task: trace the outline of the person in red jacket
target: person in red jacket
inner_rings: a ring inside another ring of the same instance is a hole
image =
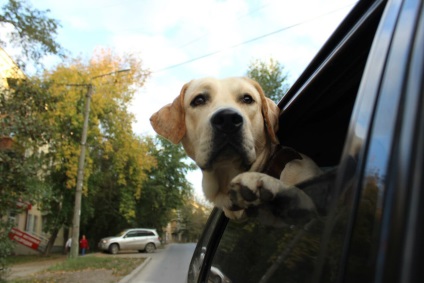
[[[82,235],[82,239],[80,241],[81,255],[84,256],[86,252],[89,248],[88,240],[87,240],[85,235]]]

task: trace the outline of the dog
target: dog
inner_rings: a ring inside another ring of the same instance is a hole
[[[209,78],[195,79],[185,84],[173,102],[163,107],[151,116],[150,121],[153,128],[157,133],[175,144],[181,143],[187,154],[200,168],[203,176],[202,185],[205,198],[224,211],[225,215],[231,219],[244,219],[255,208],[264,208],[262,212],[270,222],[283,221],[302,215],[313,213],[316,209],[312,199],[295,185],[320,174],[321,170],[308,156],[289,150],[293,157],[284,165],[284,169],[277,178],[261,173],[278,147],[277,131],[280,109],[272,100],[266,97],[260,85],[254,80],[244,77],[231,77],[223,79]],[[268,206],[273,203],[284,207],[276,209]]]

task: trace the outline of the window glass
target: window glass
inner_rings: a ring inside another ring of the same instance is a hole
[[[19,224],[19,220],[18,216],[20,216],[15,212],[17,211],[9,211],[9,220],[15,225],[13,226],[17,226],[18,222]]]
[[[265,226],[253,220],[250,220],[243,223],[239,223],[234,221],[229,222],[220,243],[214,258],[211,269],[208,275],[208,282],[226,282],[265,283],[280,282],[284,278],[284,283],[295,282],[310,282],[313,274],[314,262],[318,252],[320,244],[320,237],[322,229],[322,223],[318,220],[314,220],[303,226],[295,226],[280,228]]]
[[[132,232],[128,232],[126,235],[126,237],[137,237],[138,232],[136,231],[130,231]]]
[[[138,236],[155,236],[153,232],[149,231],[139,231],[138,234]]]
[[[201,238],[197,245],[196,249],[194,252],[190,265],[188,273],[187,282],[192,283],[198,282],[198,281],[205,258],[206,252],[210,250],[212,251],[211,246],[214,243],[211,243],[211,239],[216,232],[217,234],[216,228],[218,222],[222,221],[224,217],[222,211],[216,208],[212,212],[205,227],[205,229]]]
[[[28,216],[26,226],[26,231],[31,233],[35,233],[36,232],[37,224],[37,216],[36,216],[32,214],[28,214]]]
[[[380,246],[384,249],[386,243],[380,243],[380,238],[383,210],[386,217],[392,210],[392,200],[396,192],[387,190],[388,186],[399,189],[396,185],[389,181],[388,173],[395,167],[391,168],[393,152],[396,148],[399,137],[401,120],[398,115],[402,114],[405,75],[410,52],[410,44],[415,32],[415,17],[419,14],[420,1],[406,1],[399,16],[391,47],[391,51],[388,58],[387,69],[382,85],[370,138],[369,150],[366,162],[364,181],[360,198],[359,211],[354,226],[348,261],[347,278],[354,278],[363,282],[369,282],[374,281],[377,252]],[[390,217],[399,217],[397,214]],[[356,282],[348,279],[347,282]]]

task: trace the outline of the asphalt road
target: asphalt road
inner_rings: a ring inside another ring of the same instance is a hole
[[[188,269],[191,258],[195,248],[196,244],[192,243],[187,244],[173,244],[169,245],[164,249],[159,249],[154,252],[156,253],[148,254],[151,258],[150,262],[136,275],[127,283],[185,283]]]

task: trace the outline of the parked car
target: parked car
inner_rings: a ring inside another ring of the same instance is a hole
[[[118,235],[111,237],[102,238],[98,244],[98,248],[102,251],[106,251],[112,254],[117,254],[121,250],[137,250],[140,252],[144,251],[150,253],[154,252],[161,244],[159,235],[155,229],[134,228],[132,229],[127,229],[119,233]]]
[[[336,170],[330,202],[325,212],[306,224],[296,224],[282,228],[266,226],[253,218],[241,223],[227,219],[221,210],[214,209],[193,255],[188,274],[188,283],[200,282],[267,283],[276,282],[422,282],[424,277],[423,259],[424,217],[424,2],[419,0],[359,1],[280,102],[281,114],[278,135],[280,142],[310,156],[322,168]]]

